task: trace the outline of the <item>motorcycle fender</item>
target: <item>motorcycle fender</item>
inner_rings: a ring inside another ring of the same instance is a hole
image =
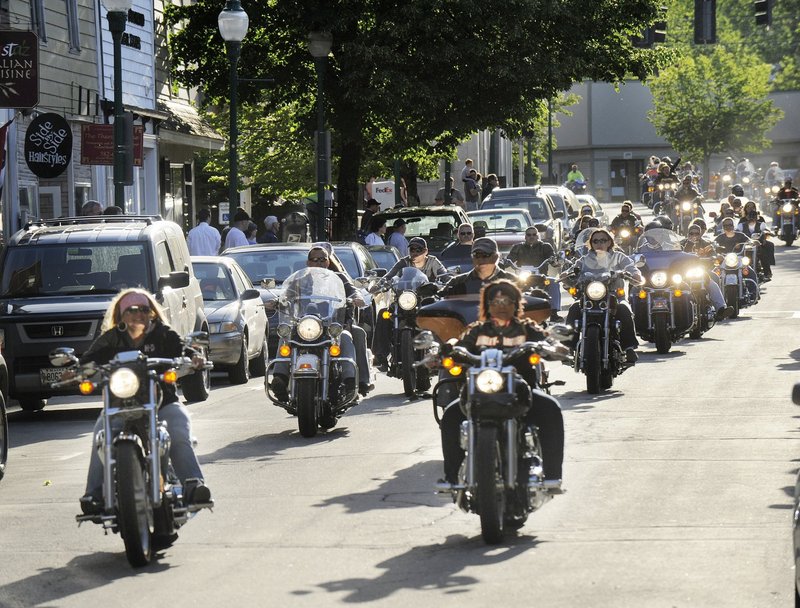
[[[144,446],[141,438],[139,435],[132,433],[119,433],[112,439],[112,444],[116,446],[120,442],[124,441],[128,441],[132,442],[136,444],[143,455],[144,455]]]
[[[738,283],[738,277],[736,274],[730,273],[732,274],[726,274],[725,279],[725,285],[737,285]]]
[[[309,353],[305,353],[300,355],[296,358],[295,367],[292,371],[292,375],[296,377],[302,377],[313,376],[318,377],[320,373],[320,358],[316,355]]]

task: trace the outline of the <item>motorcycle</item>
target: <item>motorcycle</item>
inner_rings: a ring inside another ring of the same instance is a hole
[[[512,349],[505,355],[501,349],[486,349],[478,356],[461,347],[454,347],[441,361],[450,374],[464,376],[463,389],[460,393],[460,405],[467,418],[461,423],[460,443],[465,453],[456,484],[437,485],[437,492],[450,493],[461,511],[479,514],[483,539],[488,544],[497,544],[503,541],[507,529],[517,529],[523,526],[529,515],[553,497],[544,484],[542,452],[538,429],[525,423],[525,415],[532,405],[531,389],[514,367],[524,362],[537,362],[542,359],[569,360],[568,349],[554,341],[527,342]],[[436,418],[439,423],[438,409],[434,408]]]
[[[622,224],[615,228],[610,229],[614,235],[615,245],[621,249],[626,255],[630,255],[634,250],[637,240],[643,229],[641,223],[637,220],[633,220],[628,223]]]
[[[760,298],[760,289],[756,275],[750,262],[756,260],[758,241],[752,238],[749,243],[743,243],[744,247],[737,245],[740,251],[727,253],[723,256],[717,259],[717,265],[713,271],[720,277],[726,304],[734,309],[732,317],[738,317],[741,308],[756,304]],[[752,256],[746,255],[746,251],[753,252]]]
[[[169,462],[170,437],[166,423],[158,421],[157,414],[161,399],[159,381],[174,384],[183,376],[193,372],[192,357],[164,358],[149,357],[138,351],[119,352],[107,365],[80,364],[72,348],[60,347],[50,354],[51,365],[71,371],[71,377],[52,383],[53,389],[77,384],[82,395],[90,395],[100,388],[103,398],[102,428],[95,438],[94,446],[103,464],[103,508],[100,514],[75,516],[78,523],[92,522],[121,535],[129,563],[134,567],[142,567],[149,563],[155,551],[175,541],[177,530],[202,509],[213,507],[213,502],[187,505],[185,498],[192,488],[182,487]],[[208,337],[203,331],[189,336],[189,347],[199,353],[208,348]],[[205,362],[205,369],[211,369],[213,363]]]
[[[570,181],[564,183],[564,186],[571,190],[574,194],[582,194],[586,193],[587,189],[587,184],[585,180],[578,179]]]
[[[778,221],[777,226],[778,232],[778,236],[787,246],[791,246],[798,236],[800,232],[800,219],[797,214],[800,214],[800,199],[786,199],[784,200],[775,200],[774,203],[777,207],[776,214]]]
[[[283,282],[284,290],[278,301],[279,313],[277,332],[279,337],[278,356],[270,361],[265,378],[265,391],[272,402],[298,418],[299,433],[304,437],[314,437],[319,428],[328,429],[333,428],[342,414],[357,403],[358,368],[353,358],[342,356],[341,341],[348,305],[342,281],[334,272],[323,268],[302,268],[291,275]],[[288,367],[288,401],[281,400],[270,388],[269,375],[274,374],[277,363]],[[354,385],[347,388],[343,373],[348,365],[354,372]]]
[[[438,284],[430,282],[425,274],[415,267],[405,267],[389,284],[382,287],[393,291],[394,298],[389,308],[381,313],[384,319],[392,320],[392,336],[389,354],[388,376],[402,378],[405,395],[412,396],[419,392],[427,391],[431,384],[428,370],[414,365],[419,359],[417,352],[414,348],[414,339],[418,332],[416,325],[416,314],[423,300],[435,294],[439,288]],[[375,288],[382,289],[379,283]]]
[[[562,263],[558,257],[554,257],[543,261],[539,266],[528,265],[514,266],[517,274],[517,279],[518,285],[521,291],[525,292],[532,289],[537,289],[547,291],[553,284],[558,282],[558,277],[551,276],[547,275],[546,270],[549,265],[557,266]]]
[[[667,210],[673,201],[674,195],[678,188],[677,180],[673,181],[662,180],[657,185],[653,195],[653,205],[652,207],[654,215],[662,215],[667,213]]]
[[[645,174],[639,179],[644,186],[644,191],[641,197],[641,203],[652,209],[654,204],[655,180],[653,176]]]
[[[646,281],[630,297],[637,335],[649,342],[654,342],[658,353],[663,354],[669,352],[672,344],[688,334],[697,339],[714,324],[714,312],[705,293],[705,270],[697,256],[682,251],[681,240],[674,232],[664,229],[650,229],[641,236],[637,248],[637,264]]]
[[[688,230],[688,226],[696,219],[704,219],[703,214],[702,197],[697,197],[690,199],[684,199],[675,201],[672,209],[672,218],[675,232],[682,235],[686,234]]]

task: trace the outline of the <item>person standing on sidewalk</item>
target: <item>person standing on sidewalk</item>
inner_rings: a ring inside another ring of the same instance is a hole
[[[197,216],[198,224],[188,232],[187,243],[190,255],[195,256],[216,256],[219,250],[221,243],[221,237],[219,231],[209,224],[210,213],[207,208],[203,208],[198,211]]]

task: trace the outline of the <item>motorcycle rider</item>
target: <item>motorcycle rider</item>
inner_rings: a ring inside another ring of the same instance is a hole
[[[102,322],[103,333],[98,337],[80,359],[81,364],[92,362],[98,365],[105,365],[121,352],[138,350],[147,356],[169,358],[179,357],[187,354],[181,337],[167,324],[165,314],[152,295],[143,289],[132,288],[121,291],[111,302]],[[213,502],[209,488],[205,485],[203,474],[193,448],[191,422],[187,408],[178,401],[175,385],[169,383],[159,382],[162,393],[162,400],[158,410],[158,420],[167,422],[170,436],[170,461],[183,485],[187,504],[201,504]],[[103,508],[103,466],[97,450],[92,447],[85,494],[79,501],[84,515],[95,515],[101,513]],[[93,446],[97,435],[103,428],[102,415],[97,418],[91,437]],[[194,368],[203,369],[205,358],[192,353]]]
[[[533,322],[522,318],[522,293],[512,281],[498,280],[485,284],[480,292],[480,320],[470,325],[456,344],[477,355],[486,348],[501,348],[505,351],[528,341],[541,341],[544,337],[541,328]],[[526,414],[526,423],[540,429],[545,485],[552,493],[561,493],[564,434],[563,418],[557,400],[538,389],[532,389],[532,406]],[[460,427],[465,418],[460,402],[454,400],[445,410],[441,419],[441,432],[445,479],[450,484],[457,483],[459,470],[465,454],[460,445]],[[535,374],[529,364],[517,366],[517,371],[531,386],[535,386]]]
[[[730,217],[724,217],[721,223],[722,233],[715,238],[715,242],[718,248],[725,253],[733,252],[737,245],[749,242],[750,239],[744,233],[735,231],[735,220]]]
[[[461,264],[464,260],[470,256],[474,237],[473,225],[469,223],[460,224],[457,230],[457,240],[446,246],[439,255],[439,259],[443,264],[450,265]]]
[[[526,229],[524,242],[513,245],[506,258],[518,266],[541,266],[545,261],[555,257],[553,246],[542,240],[539,229],[541,226],[542,232],[547,228],[541,224],[540,226],[530,226]],[[551,321],[557,322],[562,320],[558,313],[561,307],[561,290],[560,285],[556,280],[546,287],[552,306]]]
[[[669,212],[669,210],[663,207],[668,200],[667,193],[671,193],[669,198],[672,198],[671,189],[672,184],[676,183],[677,179],[673,174],[670,164],[662,160],[658,168],[658,174],[654,181],[655,190],[654,191],[654,200],[657,201],[654,205],[654,213]],[[659,186],[663,186],[663,189],[659,190]],[[655,208],[658,204],[658,209]]]
[[[792,184],[793,182],[791,177],[785,179],[783,187],[779,190],[777,194],[777,198],[781,200],[795,199],[800,198],[800,194],[797,188],[794,188]]]
[[[682,177],[681,185],[676,192],[676,198],[681,201],[686,200],[693,200],[698,197],[702,198],[702,194],[695,186],[692,181],[693,177],[691,174],[687,174]]]
[[[409,242],[409,255],[398,260],[385,276],[384,279],[389,280],[401,273],[402,269],[408,267],[415,267],[425,274],[429,281],[433,282],[446,273],[446,269],[436,257],[428,254],[427,242],[421,237],[413,237]],[[378,311],[378,316],[372,348],[375,365],[384,372],[388,364],[388,355],[390,351],[390,346],[392,322],[388,319],[384,319],[381,314],[382,311]]]
[[[765,281],[771,280],[772,275],[771,266],[775,264],[774,251],[774,244],[765,237],[768,231],[764,218],[760,217],[753,201],[748,201],[744,206],[744,210],[745,218],[737,225],[737,231],[751,237],[755,234],[759,234],[758,262],[762,269]]]
[[[715,250],[715,244],[703,237],[703,224],[693,222],[688,226],[687,236],[681,243],[684,252],[696,254],[700,258],[710,259]],[[710,301],[715,310],[715,317],[717,321],[730,317],[734,311],[732,307],[727,306],[720,286],[718,282],[719,278],[706,269],[704,276],[704,285]]]
[[[774,186],[780,186],[784,179],[784,174],[783,169],[781,169],[778,162],[772,161],[764,176],[766,186],[770,188]]]
[[[633,275],[635,281],[642,281],[642,275],[629,257],[614,248],[615,244],[613,236],[607,229],[597,228],[591,234],[589,238],[590,249],[575,265],[572,270],[573,274],[578,275],[590,268],[595,269],[602,268],[608,271],[623,271]],[[631,309],[627,301],[623,298],[619,298],[616,310],[615,319],[621,323],[620,336],[620,342],[626,356],[626,363],[630,366],[634,365],[639,358],[635,350],[639,345],[635,332]],[[570,307],[566,321],[572,328],[581,316],[581,302],[576,300]],[[577,335],[575,340],[577,344]]]
[[[358,391],[363,397],[374,389],[374,385],[370,383],[371,373],[367,352],[365,330],[355,323],[349,311],[345,326],[347,328],[340,334],[340,344],[342,357],[355,359],[359,373],[359,380]],[[288,401],[289,370],[288,363],[280,362],[275,364],[271,389],[277,398],[282,401]],[[331,264],[330,256],[332,249],[329,243],[314,243],[308,254],[307,261],[307,267],[328,269]],[[357,307],[364,307],[365,303],[357,290],[347,275],[337,269],[331,268],[343,283],[346,297]],[[342,374],[344,378],[345,388],[349,392],[355,388],[355,378],[351,376],[352,372],[349,365],[344,365]]]
[[[616,216],[612,221],[610,227],[613,231],[622,226],[634,227],[636,223],[641,221],[641,217],[633,211],[633,208],[631,202],[626,200],[622,204],[620,208],[620,214]]]
[[[474,241],[471,250],[471,256],[473,264],[473,270],[455,276],[446,283],[440,292],[440,296],[444,297],[458,295],[478,294],[483,285],[498,279],[505,279],[513,281],[517,278],[512,274],[501,270],[497,264],[499,257],[497,244],[492,238],[482,237]]]

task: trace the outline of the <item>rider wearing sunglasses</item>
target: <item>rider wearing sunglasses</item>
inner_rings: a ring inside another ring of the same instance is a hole
[[[642,281],[642,275],[631,259],[620,251],[614,249],[614,239],[611,233],[604,229],[595,229],[591,234],[588,241],[590,246],[589,251],[578,261],[573,269],[573,273],[577,276],[585,272],[620,271],[625,271],[634,276],[638,281]],[[626,361],[628,365],[634,365],[638,358],[635,350],[638,345],[630,306],[624,297],[619,297],[617,304],[615,318],[621,323],[620,338],[621,345],[626,354]],[[570,308],[566,320],[568,325],[573,326],[581,316],[581,301],[575,301]],[[615,289],[624,286],[624,281],[619,279],[611,285]],[[575,338],[577,342],[577,333]]]
[[[440,293],[442,296],[478,294],[484,285],[499,279],[515,280],[515,276],[500,269],[497,264],[499,257],[497,243],[489,237],[482,237],[474,241],[471,248],[471,256],[473,267],[471,271],[457,275],[446,284]]]
[[[469,223],[464,223],[459,226],[455,234],[456,240],[443,249],[438,257],[446,267],[465,263],[471,257],[471,250],[475,237],[473,224]]]

